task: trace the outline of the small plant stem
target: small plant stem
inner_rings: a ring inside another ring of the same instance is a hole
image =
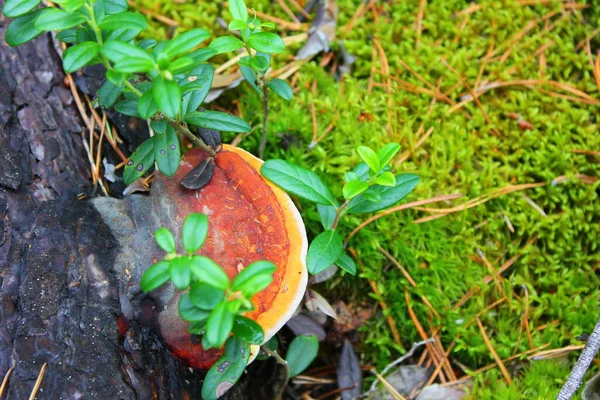
[[[339,208],[337,208],[334,220],[331,229],[336,229],[342,215],[345,210],[349,205],[350,204],[350,200],[346,200]]]
[[[179,134],[184,136],[188,138],[192,143],[206,152],[212,157],[216,157],[216,152],[209,146],[203,141],[191,132],[188,128],[177,121],[171,118],[164,116],[163,118],[168,121],[171,125]]]
[[[269,112],[268,95],[268,87],[266,78],[263,74],[260,78],[261,88],[263,92],[263,116],[262,133],[259,148],[259,157],[263,160],[266,146],[267,138],[268,116]]]
[[[285,360],[279,355],[277,351],[270,350],[265,346],[261,346],[261,350],[271,357],[272,357],[276,360],[278,364],[282,365],[284,367],[285,375],[284,383],[281,388],[276,398],[278,400],[282,398],[283,392],[289,381],[290,377],[290,373],[289,366],[286,360]]]
[[[599,319],[592,333],[589,337],[586,344],[565,383],[558,395],[556,400],[566,400],[571,399],[581,385],[584,377],[600,347],[600,321]]]
[[[97,43],[101,46],[103,45],[103,40],[100,28],[97,24],[95,18],[95,12],[93,6],[86,4],[84,6],[88,12],[90,16],[88,22],[90,26],[94,32],[96,39]],[[100,53],[100,57],[103,64],[107,70],[113,69],[109,61],[104,55]]]

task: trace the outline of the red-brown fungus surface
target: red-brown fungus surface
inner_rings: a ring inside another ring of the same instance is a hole
[[[267,339],[274,335],[291,316],[301,300],[306,286],[307,274],[304,262],[307,248],[305,229],[298,212],[293,203],[283,191],[263,178],[259,172],[262,162],[243,150],[225,145],[216,157],[213,179],[201,190],[190,190],[181,186],[180,182],[187,173],[207,157],[205,152],[195,149],[186,154],[175,176],[170,179],[159,175],[154,183],[165,193],[166,205],[170,210],[170,226],[178,233],[185,217],[192,212],[201,212],[209,217],[209,230],[207,239],[199,253],[210,257],[223,268],[232,280],[243,267],[257,260],[269,260],[277,266],[272,285],[252,298],[255,310],[245,315],[255,320],[263,327]],[[187,323],[180,320],[177,311],[177,294],[158,318],[162,334],[173,353],[193,367],[207,369],[214,363],[221,353],[215,350],[207,351],[187,332]]]

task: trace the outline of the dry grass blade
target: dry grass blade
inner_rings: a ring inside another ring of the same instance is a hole
[[[303,15],[306,19],[311,20],[312,20],[312,16],[295,0],[289,0],[293,7],[297,9],[299,13]]]
[[[8,382],[9,379],[14,369],[14,367],[11,367],[7,372],[5,375],[5,376],[0,387],[0,398],[1,398],[7,386]]]
[[[416,29],[417,33],[415,43],[415,48],[418,49],[422,32],[422,22],[424,14],[424,12],[426,4],[426,0],[420,0],[419,5],[416,23]]]
[[[287,21],[255,10],[257,16],[262,20],[269,21],[275,23],[280,27],[284,29],[296,31],[305,31],[309,29],[309,27],[307,24],[292,22]]]
[[[396,390],[386,379],[376,372],[373,372],[382,383],[386,389],[392,396],[395,400],[406,400],[406,398],[399,394]]]
[[[363,15],[365,11],[371,7],[377,0],[369,0],[368,4],[363,1],[361,1],[350,21],[346,26],[344,30],[344,34],[346,35],[350,33],[358,19]]]
[[[43,379],[47,365],[47,363],[44,363],[41,369],[33,389],[29,398],[29,400],[35,400],[35,398],[43,380]]]
[[[539,352],[529,356],[528,359],[532,360],[536,360],[556,358],[560,357],[570,352],[583,349],[586,345],[572,345],[561,348],[548,350]]]
[[[430,127],[427,131],[423,136],[419,138],[418,142],[415,144],[414,148],[403,153],[394,164],[397,166],[399,165],[408,159],[414,152],[416,150],[421,147],[421,146],[430,136],[433,132],[434,131],[434,127]]]
[[[498,355],[489,339],[485,330],[479,318],[476,319],[477,323],[481,332],[483,338],[488,348],[496,362],[502,373],[508,385],[512,384],[512,380],[508,371],[504,365],[502,361]]]
[[[278,3],[284,11],[295,23],[299,24],[300,22],[298,19],[289,7],[285,2],[284,0],[277,0]]]
[[[179,26],[178,22],[163,15],[159,13],[155,13],[145,8],[139,6],[133,1],[128,1],[129,6],[133,8],[137,8],[138,11],[145,15],[146,15],[171,27],[177,27]]]

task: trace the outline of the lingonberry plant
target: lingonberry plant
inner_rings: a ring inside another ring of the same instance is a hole
[[[267,133],[269,108],[268,97],[270,90],[285,100],[291,100],[293,93],[287,82],[279,78],[267,79],[267,72],[271,63],[271,53],[281,53],[285,48],[285,43],[279,36],[271,32],[263,32],[262,28],[274,29],[275,25],[269,22],[260,22],[255,15],[250,18],[244,0],[229,0],[229,9],[233,18],[228,27],[230,31],[239,32],[241,40],[233,36],[229,36],[218,38],[211,43],[210,47],[217,49],[224,47],[229,51],[245,48],[248,55],[241,58],[238,62],[243,78],[263,97],[263,115],[262,134],[259,149],[259,157],[263,159],[267,138]]]
[[[356,166],[354,170],[346,173],[342,193],[345,200],[341,205],[318,175],[284,160],[267,160],[261,168],[261,174],[285,190],[300,197],[316,203],[324,231],[314,238],[309,247],[306,261],[308,270],[312,274],[317,274],[334,264],[353,275],[357,272],[353,260],[343,251],[343,241],[336,228],[341,218],[347,213],[363,213],[377,211],[390,207],[404,198],[412,191],[419,181],[419,176],[409,173],[394,175],[389,164],[401,147],[395,143],[389,143],[376,151],[366,146],[357,147],[357,152],[363,161]]]
[[[242,0],[230,1],[231,12],[235,19],[229,28],[240,30],[243,41],[231,36],[217,38],[207,47],[199,48],[211,35],[204,29],[192,29],[160,43],[153,39],[137,40],[139,33],[147,28],[145,16],[128,10],[127,0],[58,0],[54,2],[60,7],[38,7],[42,0],[6,0],[3,11],[6,17],[15,18],[6,29],[5,40],[9,45],[16,46],[27,42],[47,31],[59,31],[56,38],[70,45],[63,54],[63,65],[66,72],[73,72],[86,66],[101,64],[106,68],[106,81],[97,93],[97,104],[104,107],[114,106],[116,111],[134,117],[153,121],[154,136],[149,137],[130,157],[123,175],[125,183],[130,184],[156,165],[163,174],[171,177],[178,170],[180,155],[180,138],[184,137],[213,156],[216,150],[193,132],[205,129],[233,132],[247,132],[252,129],[244,119],[222,112],[204,110],[200,108],[212,85],[214,70],[211,64],[205,62],[213,56],[246,47],[249,55],[239,62],[246,77],[257,73],[265,95],[268,87],[284,97],[291,97],[289,86],[280,80],[273,80],[267,84],[264,75],[270,61],[270,54],[284,51],[284,41],[274,33],[261,32],[261,28],[274,28],[271,24],[248,19],[248,12]],[[255,85],[255,78],[247,78]],[[261,52],[253,55],[252,49]]]

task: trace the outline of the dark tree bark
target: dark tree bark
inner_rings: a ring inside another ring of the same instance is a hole
[[[175,359],[164,345],[155,326],[156,316],[162,305],[161,299],[145,296],[139,292],[140,266],[147,262],[152,250],[142,251],[143,243],[158,223],[156,219],[127,214],[133,208],[153,207],[149,197],[134,196],[126,200],[102,199],[96,201],[122,211],[122,218],[107,224],[90,200],[77,200],[80,193],[92,197],[88,164],[81,138],[83,126],[69,89],[65,87],[61,64],[50,35],[43,35],[32,42],[17,48],[10,48],[2,41],[0,47],[0,379],[14,366],[6,391],[8,399],[28,399],[43,363],[49,363],[37,398],[48,399],[199,399],[203,373],[192,370]],[[272,363],[254,363],[245,377],[226,396],[231,399],[270,399],[276,390],[277,372]],[[127,266],[127,251],[136,262],[133,270]],[[3,39],[7,21],[0,17],[0,34]],[[138,132],[129,132],[135,143]],[[133,241],[124,241],[129,234]]]

